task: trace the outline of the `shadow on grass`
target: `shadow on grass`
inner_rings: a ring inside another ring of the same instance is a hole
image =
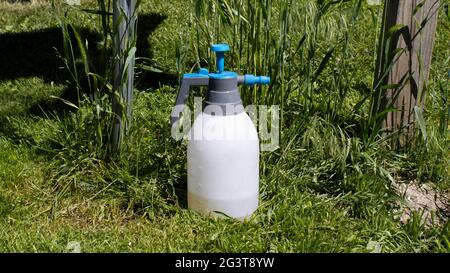
[[[149,39],[150,39],[151,33],[168,17],[165,15],[153,13],[147,14],[139,15],[138,19],[137,34],[138,35],[136,45],[137,48],[136,57],[144,57],[152,59],[154,56]],[[136,74],[138,75],[135,82],[137,87],[142,89],[149,88],[156,88],[162,85],[166,84],[170,85],[177,84],[177,75],[174,74],[161,72],[161,73],[149,71],[139,70]]]
[[[53,84],[65,86],[60,94],[56,94],[59,98],[76,103],[77,97],[75,85],[62,59],[63,49],[63,37],[62,30],[58,27],[53,27],[30,32],[0,34],[0,82],[33,77],[41,78],[45,84]],[[60,116],[75,109],[56,99],[52,99],[48,97],[38,98],[38,93],[32,103],[27,102],[25,96],[18,97],[8,91],[1,95],[9,98],[0,97],[0,101],[13,101],[25,104],[21,111],[10,111],[1,115],[0,120],[6,121],[4,116],[22,115],[29,116],[50,117],[56,115]],[[137,48],[136,57],[153,58],[152,48],[149,37],[168,16],[154,13],[139,15]],[[171,84],[176,83],[176,75],[143,71],[138,71],[139,78],[135,81],[139,83],[139,88],[155,87],[164,84]],[[93,62],[94,69],[100,66],[99,62],[100,50],[98,46],[102,39],[102,35],[87,28],[77,28],[82,38],[87,40],[90,46],[88,54]],[[9,135],[5,130],[9,126],[0,126],[2,134]],[[86,90],[87,83],[80,82],[81,87]],[[72,44],[76,44],[75,39]]]
[[[76,96],[75,87],[67,70],[61,56],[63,49],[63,38],[61,29],[57,27],[30,32],[18,33],[10,33],[0,34],[0,81],[12,80],[20,78],[37,77],[43,79],[45,83],[65,84],[67,87],[59,97],[74,102],[76,101]],[[150,13],[139,16],[137,48],[136,57],[143,57],[152,58],[153,56],[149,37],[154,30],[165,20],[166,16],[154,13]],[[142,88],[158,86],[161,84],[168,84],[176,82],[176,76],[171,74],[140,71],[140,77],[137,81]],[[88,54],[93,62],[93,67],[99,67],[98,58],[100,51],[97,45],[103,40],[101,34],[86,28],[77,28],[82,38],[87,40],[90,46]],[[44,100],[29,108],[28,114],[33,115],[41,115],[42,111],[61,112],[67,111],[69,107],[60,101],[44,99]],[[82,87],[85,83],[81,83]]]

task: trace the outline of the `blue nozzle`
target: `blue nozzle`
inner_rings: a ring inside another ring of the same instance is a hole
[[[249,86],[256,85],[268,85],[270,82],[270,77],[264,76],[245,75],[244,78],[244,84]]]
[[[230,50],[230,49],[229,45],[225,44],[215,44],[211,46],[211,50],[216,53],[217,59],[216,64],[217,62],[217,69],[218,73],[222,73],[224,70],[224,65],[225,61],[224,58],[224,54],[225,52]]]

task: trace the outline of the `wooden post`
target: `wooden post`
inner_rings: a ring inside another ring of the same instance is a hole
[[[131,125],[132,113],[133,86],[134,84],[134,72],[135,56],[134,56],[136,41],[136,25],[137,21],[136,0],[113,0],[113,44],[114,50],[113,55],[115,62],[113,81],[113,109],[115,116],[111,139],[112,151],[113,156],[117,156],[125,133],[126,133]]]
[[[413,135],[415,128],[414,123],[415,119],[414,106],[424,107],[426,84],[428,79],[439,6],[439,0],[385,0],[382,30],[380,36],[380,42],[375,75],[375,90],[381,93],[381,103],[376,110],[380,112],[387,108],[393,107],[398,110],[388,114],[382,126],[387,133],[399,131],[400,135],[399,140],[394,146],[404,146]],[[383,85],[387,89],[381,90]]]

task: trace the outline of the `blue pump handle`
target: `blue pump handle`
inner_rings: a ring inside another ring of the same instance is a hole
[[[230,48],[228,44],[215,44],[211,46],[211,51],[215,52],[216,54],[216,59],[217,71],[218,73],[222,73],[224,70],[225,62],[224,57],[224,53],[230,50]]]

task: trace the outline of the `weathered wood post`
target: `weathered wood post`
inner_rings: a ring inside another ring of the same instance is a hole
[[[421,110],[424,106],[426,85],[428,79],[437,20],[439,5],[439,0],[385,0],[382,25],[375,77],[376,90],[383,93],[381,97],[381,104],[377,111],[393,107],[398,111],[389,112],[382,126],[386,132],[400,132],[400,137],[395,146],[404,146],[413,135],[414,131],[415,114],[414,107],[418,106]],[[387,90],[381,90],[381,86],[387,86]]]
[[[135,55],[137,14],[136,5],[136,0],[113,0],[113,32],[114,64],[115,62],[113,81],[113,109],[115,116],[111,139],[112,151],[113,156],[117,156],[124,136],[131,125],[132,113],[132,103],[133,95],[134,75]]]

